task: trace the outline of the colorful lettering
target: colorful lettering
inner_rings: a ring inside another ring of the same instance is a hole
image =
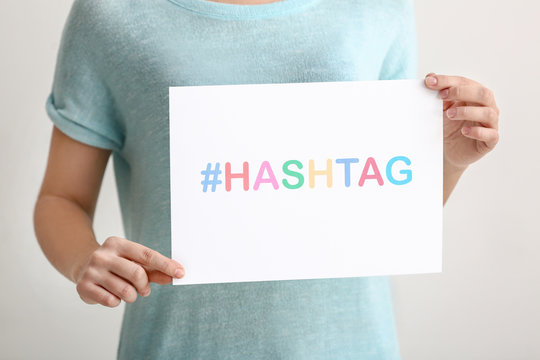
[[[278,190],[280,180],[285,189],[300,189],[305,184],[305,176],[301,171],[304,167],[300,160],[287,160],[281,166],[283,178],[276,176],[270,162],[266,160],[261,162],[257,175],[253,184],[253,190],[258,191],[261,185],[266,183],[271,184],[274,190]],[[408,156],[393,156],[386,164],[385,175],[391,185],[405,185],[412,181],[411,161]],[[203,192],[216,192],[221,186],[223,177],[219,162],[208,162],[201,172],[202,178],[201,182]],[[249,191],[250,182],[249,162],[243,161],[242,172],[231,173],[231,162],[225,162],[225,191],[230,192],[232,188],[232,179],[242,179],[242,187],[244,191]],[[326,169],[315,169],[315,160],[309,159],[308,166],[309,188],[315,188],[316,176],[326,176],[326,187],[331,188],[333,184],[333,167],[331,159],[326,159]],[[368,157],[365,162],[358,183],[358,187],[364,187],[366,180],[375,179],[379,186],[384,186],[384,181],[374,157]],[[347,188],[351,187],[353,164],[360,163],[360,159],[348,157],[335,159],[335,164],[343,164],[344,176],[344,184]],[[401,168],[395,169],[398,162],[404,163]],[[397,176],[398,172],[402,176]]]

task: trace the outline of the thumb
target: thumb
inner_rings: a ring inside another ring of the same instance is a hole
[[[148,278],[150,282],[152,282],[163,285],[170,284],[172,281],[172,277],[169,276],[159,271],[155,270],[152,270],[148,272]]]
[[[156,270],[150,267],[145,265],[141,265],[145,270],[147,274],[149,282],[158,283],[156,284],[164,285],[168,284],[172,282],[172,277],[158,270]]]

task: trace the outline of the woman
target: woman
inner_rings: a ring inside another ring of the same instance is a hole
[[[412,2],[405,0],[340,0],[228,1],[187,0],[75,1],[62,37],[52,92],[47,100],[47,111],[54,124],[47,169],[35,209],[35,229],[40,245],[51,263],[75,284],[83,302],[113,307],[125,300],[126,305],[118,353],[120,359],[350,359],[400,359],[387,277],[378,277],[174,286],[162,286],[190,270],[170,259],[170,230],[168,104],[168,86],[394,79],[416,78],[416,37]],[[498,110],[491,90],[467,78],[432,74],[426,77],[426,87],[439,92],[444,101],[444,204],[465,168],[493,149],[498,140]],[[112,153],[126,239],[112,236],[99,245],[92,230],[92,220],[104,170]]]

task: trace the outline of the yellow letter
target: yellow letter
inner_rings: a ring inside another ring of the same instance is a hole
[[[315,186],[315,176],[318,175],[326,175],[327,179],[327,187],[332,187],[333,176],[332,175],[332,161],[331,159],[327,159],[326,164],[327,162],[326,169],[327,170],[315,170],[314,167],[314,160],[309,160],[309,184],[310,188],[314,188]]]

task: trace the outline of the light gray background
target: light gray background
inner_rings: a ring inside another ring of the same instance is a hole
[[[399,276],[392,278],[398,331],[404,360],[443,359],[540,359],[540,150],[540,119],[538,114],[540,71],[540,4],[536,1],[438,1],[416,0],[416,10],[419,45],[419,73],[421,77],[431,71],[444,74],[461,75],[477,80],[493,90],[501,110],[500,127],[501,139],[496,149],[467,170],[444,209],[444,257],[442,274]],[[45,168],[52,123],[45,114],[44,103],[50,90],[60,35],[72,1],[65,0],[31,1],[1,0],[0,5],[1,70],[0,99],[0,242],[0,359],[110,359],[115,358],[123,307],[112,309],[84,304],[79,298],[74,285],[54,270],[42,253],[34,236],[32,221],[33,207]],[[123,235],[112,169],[110,161],[100,196],[95,222],[96,235],[101,242],[110,235]]]

